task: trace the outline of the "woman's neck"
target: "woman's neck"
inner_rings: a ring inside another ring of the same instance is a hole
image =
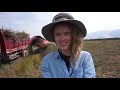
[[[70,56],[70,51],[68,50],[59,50],[63,55]]]

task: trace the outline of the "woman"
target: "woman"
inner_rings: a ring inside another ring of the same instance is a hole
[[[52,23],[51,23],[47,25],[42,28],[42,33],[45,38],[50,41],[55,42],[58,48],[59,49],[54,52],[49,54],[43,58],[40,69],[43,78],[95,78],[95,70],[93,61],[92,57],[90,53],[86,51],[82,51],[82,43],[83,39],[86,35],[86,29],[84,25],[81,21],[75,20],[73,16],[67,13],[59,13],[53,18]]]

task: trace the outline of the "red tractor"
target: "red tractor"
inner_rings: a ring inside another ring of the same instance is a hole
[[[28,37],[21,39],[23,40],[17,41],[13,39],[10,39],[9,37],[9,39],[5,37],[2,29],[0,29],[0,62],[2,63],[6,63],[11,61],[12,60],[21,56],[25,56],[29,54],[28,53],[27,49],[28,45],[30,42],[30,38]]]

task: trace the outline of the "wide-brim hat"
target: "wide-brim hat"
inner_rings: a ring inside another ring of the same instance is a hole
[[[47,25],[42,28],[42,33],[45,38],[49,41],[55,41],[51,39],[53,38],[51,38],[52,36],[51,32],[52,32],[53,27],[58,23],[60,23],[64,22],[69,23],[77,27],[81,34],[82,34],[82,38],[84,38],[86,36],[87,32],[86,28],[82,22],[78,20],[75,20],[72,15],[71,15],[67,13],[60,13],[58,14],[53,18],[52,23],[51,23]]]

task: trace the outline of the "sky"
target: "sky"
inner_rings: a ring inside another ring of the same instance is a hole
[[[42,33],[41,32],[42,27],[52,22],[53,17],[60,12],[0,12],[0,28],[5,28],[10,29],[16,31],[24,31],[28,33],[29,35],[30,33],[30,37],[32,37],[36,35],[41,35],[43,37]],[[86,25],[87,33],[89,33],[98,31],[111,30],[120,29],[120,12],[66,12],[69,13],[76,19],[79,20],[84,23],[85,27]]]

